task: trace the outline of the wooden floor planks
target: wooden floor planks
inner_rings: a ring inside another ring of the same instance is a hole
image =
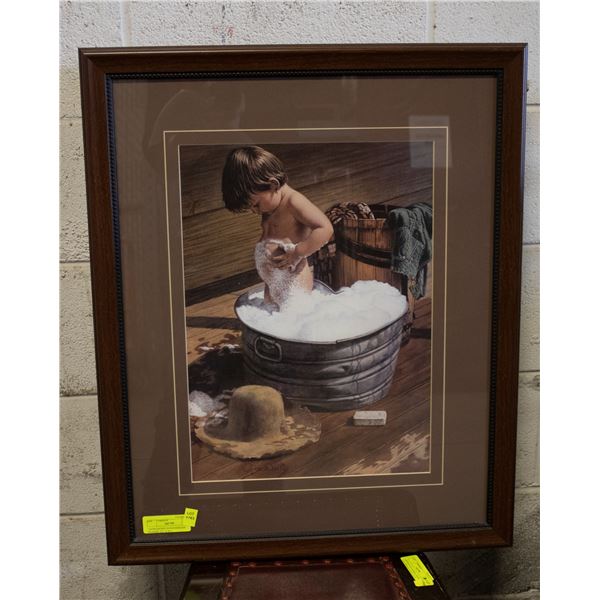
[[[387,397],[367,408],[387,411],[387,424],[380,427],[357,427],[352,424],[353,411],[329,412],[317,413],[322,425],[321,440],[290,455],[270,459],[241,461],[217,453],[198,441],[192,441],[193,477],[194,481],[338,475],[394,473],[427,471],[429,466],[430,378],[430,336],[431,302],[428,297],[417,302],[415,309],[416,318],[413,328],[415,334],[406,345],[401,348],[393,384]],[[233,307],[235,299],[246,290],[240,290],[188,307],[186,314],[188,341],[188,364],[201,357],[211,347],[225,343],[239,343],[240,335]]]

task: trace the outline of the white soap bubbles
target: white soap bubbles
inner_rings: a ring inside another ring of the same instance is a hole
[[[282,339],[310,342],[334,342],[338,340],[355,338],[378,330],[399,318],[407,311],[408,305],[405,297],[394,287],[386,283],[371,280],[357,282],[350,287],[342,288],[338,294],[327,294],[315,289],[310,293],[299,291],[293,294],[279,311],[269,311],[257,301],[263,295],[255,293],[251,297],[251,304],[245,304],[238,307],[238,316],[248,326],[263,333]]]

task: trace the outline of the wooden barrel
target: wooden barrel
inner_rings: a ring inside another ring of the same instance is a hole
[[[333,286],[336,291],[345,286],[350,286],[358,280],[375,280],[390,284],[398,289],[406,296],[408,303],[408,317],[405,322],[403,334],[403,344],[408,342],[414,317],[415,298],[410,290],[408,277],[391,271],[392,232],[385,225],[387,213],[395,207],[375,206],[370,207],[375,217],[374,219],[358,219],[344,218],[335,224],[335,242],[336,246],[335,261],[333,272]]]

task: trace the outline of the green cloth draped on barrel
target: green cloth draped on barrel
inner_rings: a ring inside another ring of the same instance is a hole
[[[391,270],[406,276],[411,280],[411,290],[416,300],[420,298],[425,294],[426,276],[426,267],[432,256],[432,206],[426,203],[417,203],[407,207],[394,209],[387,216],[386,224],[392,232],[392,245]]]

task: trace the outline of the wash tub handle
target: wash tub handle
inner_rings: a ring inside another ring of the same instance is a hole
[[[274,362],[282,362],[282,348],[276,341],[260,336],[254,340],[254,351],[260,358]],[[259,348],[262,347],[262,352]]]

